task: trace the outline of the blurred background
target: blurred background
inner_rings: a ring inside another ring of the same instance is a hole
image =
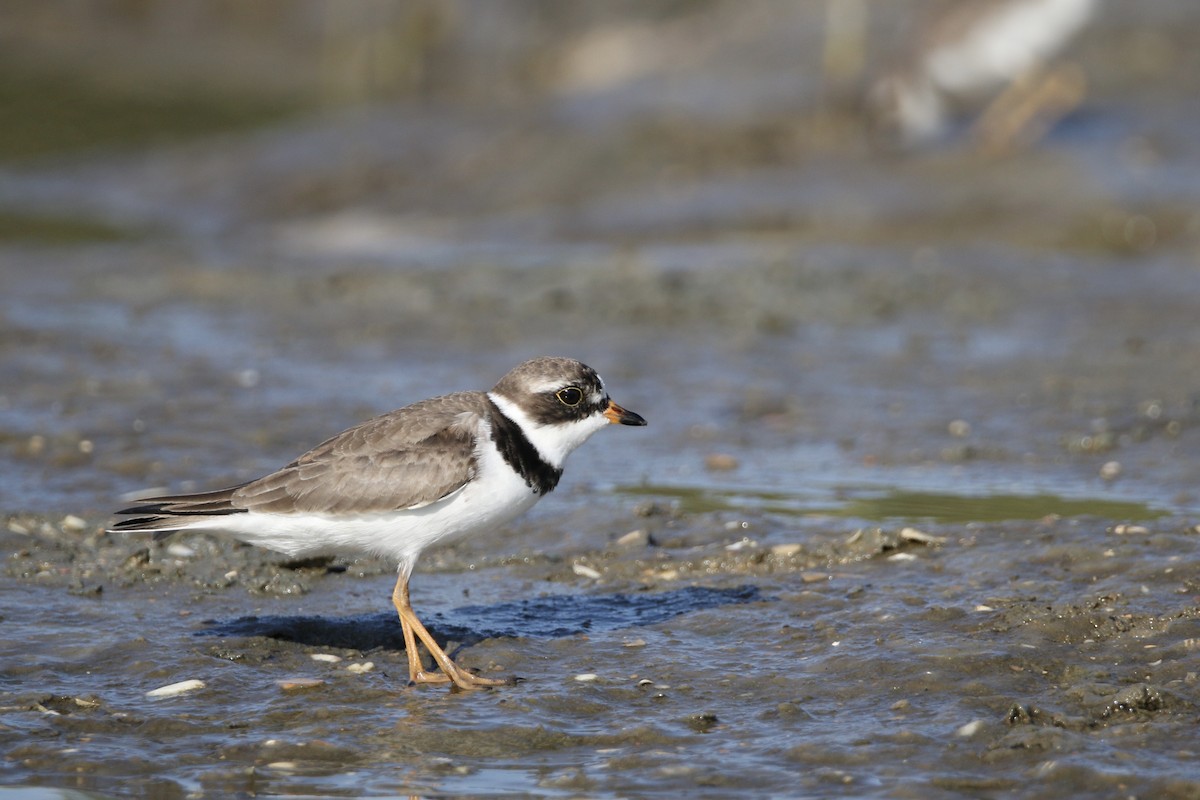
[[[1197,9],[1187,0],[1133,4],[1084,0],[722,2],[710,0],[594,4],[545,2],[7,2],[0,11],[0,215],[3,467],[11,508],[104,510],[110,497],[145,483],[243,479],[355,420],[435,392],[488,384],[534,352],[573,354],[596,364],[621,400],[653,420],[654,439],[603,445],[623,481],[809,492],[814,482],[859,483],[863,466],[913,466],[918,480],[959,489],[1024,481],[1087,493],[1120,474],[1119,446],[1153,439],[1145,456],[1160,465],[1193,415],[1197,333],[1192,321],[1200,246]],[[1159,498],[1190,492],[1195,468],[1180,479],[1155,473],[1146,483]]]
[[[574,3],[557,0],[6,0],[0,4],[0,502],[5,638],[0,644],[0,780],[156,797],[290,795],[725,796],[751,786],[768,796],[1194,796],[1200,473],[1200,4],[1189,0],[653,0]],[[486,387],[535,354],[573,355],[599,369],[617,402],[647,417],[648,428],[607,430],[574,455],[554,496],[505,530],[422,559],[413,596],[437,633],[467,642],[466,663],[531,678],[518,688],[466,698],[398,688],[404,654],[362,633],[393,630],[390,564],[293,562],[201,535],[156,543],[101,532],[122,497],[156,488],[204,490],[254,478],[359,420],[438,393]],[[212,688],[158,703],[146,690],[196,677]],[[279,687],[289,675],[317,675],[321,701]]]

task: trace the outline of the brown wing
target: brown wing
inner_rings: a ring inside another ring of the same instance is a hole
[[[274,513],[364,513],[394,511],[432,503],[461,488],[476,473],[475,432],[488,411],[484,394],[465,392],[424,401],[362,423],[322,443],[283,468],[235,490],[230,498],[233,509]]]

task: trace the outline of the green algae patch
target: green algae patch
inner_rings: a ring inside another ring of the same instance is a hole
[[[0,126],[0,163],[14,163],[48,156],[101,148],[132,149],[166,142],[181,141],[221,132],[245,130],[273,123],[300,112],[300,104],[291,100],[247,94],[225,93],[193,87],[117,86],[76,74],[28,65],[12,59],[0,60],[0,107],[5,108],[4,124]]]
[[[0,242],[30,242],[44,244],[74,244],[130,241],[140,238],[138,233],[89,218],[38,214],[28,214],[10,211],[0,211]]]
[[[1146,521],[1168,516],[1171,512],[1141,502],[1092,498],[1068,498],[1048,493],[967,495],[890,489],[871,495],[849,498],[839,504],[809,504],[800,496],[777,491],[727,490],[690,486],[643,485],[620,487],[617,492],[628,495],[663,498],[672,501],[680,512],[692,514],[726,511],[754,511],[770,514],[851,518],[873,521],[896,520],[925,520],[946,523],[987,522],[1040,519],[1048,516],[1071,517],[1086,516],[1133,521]]]
[[[1168,515],[1166,511],[1139,502],[1084,498],[1066,498],[1052,494],[1030,494],[959,495],[944,493],[890,491],[877,497],[853,499],[835,515],[873,520],[896,519],[925,519],[947,523],[986,522],[1039,519],[1049,516],[1070,517],[1088,516],[1111,519],[1146,521]]]

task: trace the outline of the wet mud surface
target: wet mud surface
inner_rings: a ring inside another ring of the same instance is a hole
[[[690,79],[727,101],[687,105],[690,84],[664,64],[598,95],[560,87],[507,114],[420,102],[312,114],[265,129],[131,151],[104,150],[2,166],[2,213],[73,221],[68,239],[0,238],[0,788],[10,797],[459,796],[1200,797],[1200,326],[1200,151],[1192,50],[1169,47],[1181,30],[1200,28],[1188,5],[1165,3],[1128,39],[1126,10],[1102,19],[1078,52],[1092,79],[1087,108],[1035,148],[988,160],[955,146],[907,158],[870,152],[853,122],[776,88],[785,35],[752,14],[729,32],[746,68],[733,77],[697,56]],[[410,687],[387,562],[340,559],[294,561],[215,536],[181,535],[162,541],[102,532],[125,497],[155,488],[206,490],[256,477],[360,419],[438,393],[489,386],[518,361],[538,353],[573,355],[599,369],[617,402],[647,417],[648,428],[603,431],[570,458],[560,487],[527,516],[487,536],[423,555],[412,584],[415,609],[462,664],[516,685],[469,693]],[[644,105],[657,80],[675,88],[670,114]],[[676,37],[699,21],[668,23]]]

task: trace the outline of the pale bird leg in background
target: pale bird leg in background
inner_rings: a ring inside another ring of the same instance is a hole
[[[1064,63],[1048,69],[1030,72],[1011,84],[989,105],[972,126],[971,135],[977,149],[989,155],[999,155],[1034,143],[1043,137],[1055,124],[1081,104],[1086,94],[1086,77],[1082,69],[1074,63]]]

